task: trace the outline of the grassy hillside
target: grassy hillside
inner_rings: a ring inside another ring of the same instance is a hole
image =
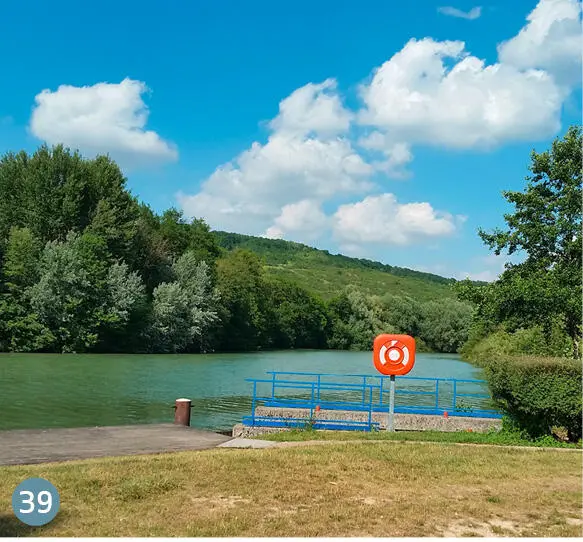
[[[317,249],[301,244],[283,240],[269,239],[238,234],[216,231],[215,234],[221,247],[226,250],[241,248],[250,250],[264,258],[268,272],[273,275],[294,281],[301,286],[328,299],[350,284],[355,285],[367,293],[381,295],[388,293],[406,295],[422,301],[445,297],[454,297],[451,287],[455,280],[428,273],[392,266],[369,260],[331,254],[327,251]]]

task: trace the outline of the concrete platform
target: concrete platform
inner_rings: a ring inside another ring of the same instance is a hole
[[[172,424],[157,424],[153,425],[136,425],[130,426],[54,429],[20,430],[0,431],[0,465],[19,465],[113,456],[148,454],[213,448],[232,439],[229,436]]]
[[[446,418],[442,416],[411,414],[395,414],[395,431],[421,431],[428,430],[449,432],[462,431],[486,432],[492,429],[501,429],[501,419],[452,416]],[[301,418],[308,421],[310,417],[310,410],[298,408],[266,407],[261,406],[256,408],[255,412],[256,416],[267,417],[294,418]],[[355,411],[321,410],[314,414],[314,419],[368,421],[368,413]],[[248,437],[288,430],[284,428],[251,427],[238,424],[233,428],[233,437]],[[381,430],[387,429],[388,413],[373,413],[372,420],[378,423]]]

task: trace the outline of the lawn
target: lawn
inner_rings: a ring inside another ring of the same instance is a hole
[[[222,449],[151,456],[115,458],[33,466],[0,468],[0,535],[9,536],[431,536],[450,535],[581,536],[581,478],[582,454],[576,451],[467,446],[454,446],[449,443],[351,442],[257,450]],[[33,476],[45,477],[55,484],[61,493],[61,512],[50,525],[35,530],[19,523],[11,513],[11,492],[21,480]]]
[[[525,438],[516,432],[504,431],[492,431],[483,433],[464,431],[449,432],[437,431],[398,431],[394,432],[382,431],[365,432],[361,431],[336,431],[296,429],[259,435],[258,439],[283,442],[290,441],[304,441],[325,440],[340,441],[363,440],[432,442],[458,444],[480,444],[506,446],[547,447],[560,448],[576,448],[581,449],[583,445],[581,441],[576,443],[559,441],[550,436],[546,436],[535,440]]]

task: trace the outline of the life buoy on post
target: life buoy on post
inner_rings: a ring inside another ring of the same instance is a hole
[[[373,349],[373,362],[375,367],[381,374],[397,376],[404,375],[411,371],[414,365],[415,359],[415,341],[413,337],[406,335],[381,334],[375,338]]]

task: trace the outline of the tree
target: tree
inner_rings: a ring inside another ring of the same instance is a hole
[[[459,297],[474,301],[477,305],[478,326],[488,333],[500,324],[511,331],[539,324],[549,332],[558,319],[574,343],[574,355],[578,357],[581,331],[582,281],[581,273],[582,259],[581,219],[582,178],[581,174],[582,152],[582,127],[571,127],[563,138],[554,141],[549,151],[531,154],[530,174],[524,192],[507,191],[502,194],[514,207],[514,212],[503,215],[507,226],[488,232],[480,230],[479,235],[488,247],[498,255],[505,252],[509,255],[520,253],[524,258],[521,263],[507,265],[499,280],[490,285],[477,288],[466,283],[458,286]]]
[[[290,282],[279,279],[266,282],[266,288],[270,315],[268,319],[269,346],[277,348],[326,348],[326,334],[329,322],[327,311],[323,302],[298,286]]]
[[[458,352],[467,339],[470,325],[472,320],[473,308],[467,303],[448,299],[440,301],[429,301],[422,306],[423,315],[420,324],[419,334],[428,347],[434,351],[452,353]]]
[[[216,238],[211,232],[207,224],[202,219],[194,219],[189,223],[184,217],[182,212],[174,208],[165,211],[159,219],[159,230],[170,254],[174,257],[178,257],[187,251],[192,251],[195,255],[198,261],[206,261],[208,265],[214,265],[215,260],[219,257],[220,253]]]
[[[423,316],[423,310],[420,302],[408,296],[401,296],[385,295],[382,299],[384,310],[384,314],[383,318],[399,333],[407,334],[416,337],[419,335]]]
[[[152,312],[152,323],[148,334],[152,351],[165,353],[169,352],[176,353],[186,349],[193,339],[187,295],[177,282],[164,283],[156,287],[153,293]]]
[[[197,351],[204,352],[211,348],[211,339],[207,334],[214,325],[219,322],[218,307],[220,296],[214,285],[210,266],[204,261],[199,261],[197,254],[194,250],[189,250],[180,257],[173,267],[178,283],[186,294],[190,312],[190,320],[192,332],[192,339],[196,346]]]
[[[368,350],[372,349],[374,337],[381,333],[392,333],[396,330],[384,320],[385,309],[380,298],[366,295],[355,287],[348,286],[342,294],[330,302],[329,308],[333,322],[329,344],[330,348],[343,349]]]
[[[21,228],[16,226],[11,228],[7,244],[3,272],[7,290],[15,296],[18,296],[24,289],[33,285],[38,280],[38,262],[42,247],[39,241],[28,228]]]
[[[103,295],[107,275],[108,257],[105,240],[90,234],[79,235],[71,232],[64,242],[55,241],[47,243],[40,262],[40,278],[26,293],[30,300],[31,307],[39,316],[40,321],[49,329],[55,338],[54,347],[60,352],[79,352],[88,351],[97,344],[103,317]]]
[[[208,265],[204,262],[198,262],[194,253],[189,251],[184,253],[173,266],[174,282],[164,283],[155,288],[153,295],[152,318],[149,334],[152,350],[162,352],[205,351],[210,348],[209,329],[219,321],[217,309],[219,295],[212,283]]]
[[[41,251],[41,244],[27,228],[12,227],[10,232],[7,244],[2,277],[4,281],[4,292],[0,291],[0,350],[23,351],[31,351],[42,350],[50,346],[54,339],[48,328],[39,321],[38,314],[33,312],[26,294],[27,289],[33,286],[39,278],[39,259]]]
[[[108,352],[117,352],[143,350],[140,340],[140,332],[148,312],[146,289],[142,279],[138,273],[130,271],[129,266],[124,262],[114,262],[108,269],[105,287],[102,313],[101,318],[102,322],[99,334],[100,341],[97,350]]]
[[[222,349],[232,351],[256,349],[267,342],[265,335],[267,328],[267,302],[264,273],[261,260],[253,253],[246,250],[237,249],[217,261],[218,287],[222,301],[222,318],[223,324],[217,338],[218,344]]]

